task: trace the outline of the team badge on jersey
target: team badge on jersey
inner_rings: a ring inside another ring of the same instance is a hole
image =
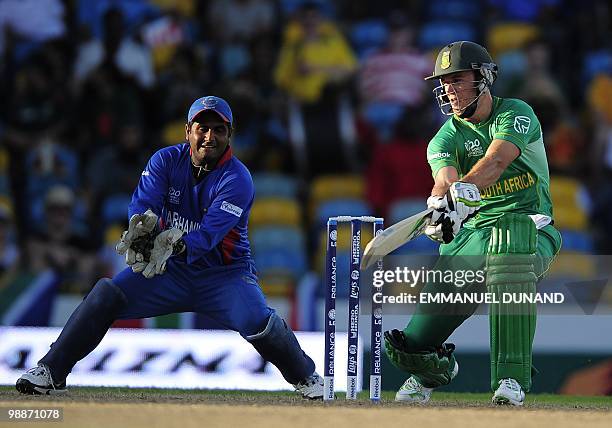
[[[451,63],[450,58],[450,51],[446,51],[442,53],[442,57],[441,59],[440,66],[442,69],[446,69],[450,67]]]
[[[516,116],[514,122],[514,127],[515,131],[519,133],[526,134],[529,130],[531,122],[530,118],[526,116]]]

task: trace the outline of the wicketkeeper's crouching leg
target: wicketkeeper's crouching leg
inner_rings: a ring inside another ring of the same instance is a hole
[[[493,401],[499,404],[522,405],[526,393],[531,389],[532,357],[532,347],[536,325],[536,304],[521,300],[527,296],[533,296],[536,292],[537,275],[536,270],[536,258],[538,233],[535,225],[529,216],[509,213],[500,218],[493,227],[487,255],[487,284],[489,291],[496,296],[495,303],[490,304],[491,387],[494,392]],[[503,302],[510,297],[514,299],[509,302]]]
[[[38,365],[20,377],[16,384],[17,389],[21,392],[27,394],[51,394],[65,392],[66,378],[76,363],[95,349],[119,314],[127,304],[127,299],[122,290],[113,283],[109,278],[100,279],[70,317],[57,340],[52,344],[48,353],[40,360]]]
[[[256,334],[245,337],[262,357],[277,367],[286,381],[292,384],[304,397],[314,399],[323,398],[323,379],[315,371],[315,365],[313,361],[301,348],[293,332],[282,318],[274,312],[270,316],[264,330]]]

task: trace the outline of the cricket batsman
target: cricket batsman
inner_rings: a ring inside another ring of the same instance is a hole
[[[474,256],[468,264],[485,270],[486,284],[464,286],[461,290],[453,283],[426,283],[423,293],[455,293],[482,289],[498,296],[504,293],[536,293],[536,282],[546,271],[561,247],[561,235],[554,227],[549,185],[549,173],[541,126],[531,107],[522,100],[492,96],[491,89],[499,69],[485,48],[471,41],[458,41],[445,46],[438,54],[433,75],[427,78],[440,80],[434,92],[442,112],[450,117],[429,143],[427,155],[434,179],[434,185],[427,203],[434,211],[424,234],[440,243],[440,259],[437,266],[450,265],[464,256]],[[425,303],[417,306],[415,314],[403,331],[395,330],[385,332],[386,351],[391,363],[411,375],[396,394],[396,401],[426,403],[435,388],[450,383],[457,374],[459,366],[453,353],[455,346],[445,342],[455,329],[476,310],[477,305]],[[505,304],[493,302],[490,306],[491,385],[494,403],[521,406],[532,383],[532,346],[536,323],[536,303]]]
[[[66,378],[76,363],[94,350],[115,320],[151,317],[172,313],[195,312],[206,314],[226,328],[237,332],[250,343],[264,359],[273,363],[303,397],[319,400],[323,395],[323,380],[315,371],[314,362],[301,348],[292,330],[267,304],[258,282],[247,233],[248,218],[254,197],[253,181],[246,166],[233,156],[230,144],[234,123],[231,109],[226,100],[213,96],[205,96],[194,101],[188,112],[185,128],[186,143],[161,149],[152,156],[142,173],[128,209],[129,225],[117,245],[117,252],[125,255],[128,267],[111,279],[100,279],[73,313],[59,336],[39,363],[16,381],[16,389],[23,394],[53,394],[66,392]]]

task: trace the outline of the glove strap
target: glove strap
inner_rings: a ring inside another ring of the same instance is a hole
[[[183,238],[180,238],[173,246],[173,250],[172,254],[173,256],[180,255],[186,252],[186,244]]]

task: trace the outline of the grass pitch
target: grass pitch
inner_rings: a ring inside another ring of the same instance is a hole
[[[381,403],[371,403],[366,392],[360,393],[358,401],[346,401],[343,394],[338,393],[338,400],[328,403],[303,399],[295,393],[222,390],[201,390],[73,387],[64,396],[23,396],[11,386],[0,386],[0,408],[34,407],[43,408],[60,407],[64,409],[64,420],[56,425],[63,427],[155,427],[178,426],[182,428],[195,427],[318,427],[361,427],[428,426],[442,422],[452,427],[533,427],[552,426],[559,428],[580,426],[599,427],[612,427],[612,397],[585,397],[538,394],[528,394],[524,408],[494,406],[490,402],[491,394],[451,393],[436,392],[428,405],[409,405],[393,402],[394,392],[385,391]]]

